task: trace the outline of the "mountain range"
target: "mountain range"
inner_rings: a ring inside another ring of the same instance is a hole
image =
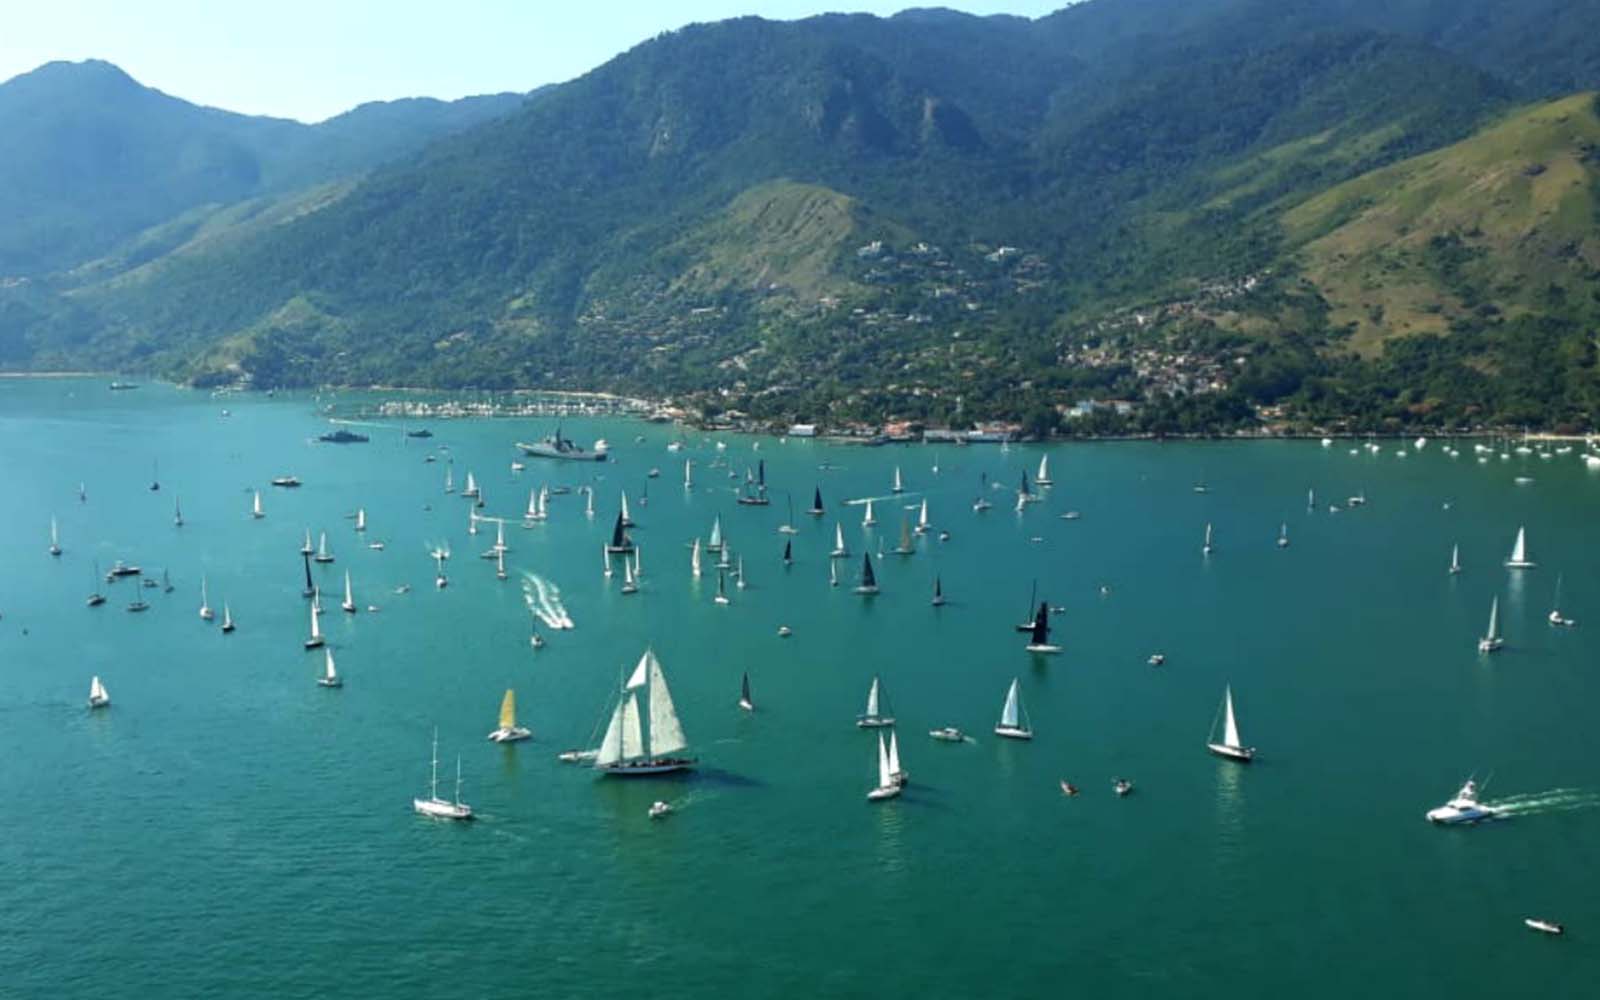
[[[15,140],[0,167],[0,365],[143,369],[205,383],[611,388],[765,420],[1024,419],[1032,430],[1218,431],[1273,420],[1361,429],[1494,423],[1585,426],[1600,399],[1590,327],[1600,309],[1600,248],[1595,239],[1600,39],[1600,0],[1272,0],[1087,0],[1044,18],[976,17],[940,10],[699,24],[642,43],[581,78],[528,95],[366,106],[314,127],[199,108],[142,87],[108,64],[51,65],[0,86],[0,128]],[[1107,397],[1140,402],[1133,414],[1069,404]]]

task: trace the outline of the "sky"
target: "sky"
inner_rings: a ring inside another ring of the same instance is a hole
[[[886,15],[909,6],[933,6],[928,0],[841,0],[671,0],[624,2],[550,0],[134,0],[7,0],[0,26],[0,82],[54,60],[104,59],[121,67],[140,82],[185,100],[238,112],[319,121],[367,101],[423,96],[451,99],[472,94],[527,90],[579,76],[639,42],[689,23],[754,14],[774,19],[793,19],[838,9]],[[1067,4],[1068,0],[948,0],[940,5],[976,14],[1007,13],[1035,18]]]

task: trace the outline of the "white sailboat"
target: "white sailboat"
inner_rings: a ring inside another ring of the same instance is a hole
[[[828,564],[829,568],[829,582],[831,587],[838,587],[837,564],[835,561],[830,559]]]
[[[426,799],[417,798],[413,800],[414,809],[417,813],[434,818],[457,820],[472,820],[473,812],[470,806],[461,801],[461,769],[459,755],[457,763],[456,791],[454,801],[442,799],[437,795],[437,727],[434,731],[430,786],[430,796]]]
[[[1316,500],[1314,488],[1308,488],[1307,499],[1307,510],[1314,512],[1316,507]]]
[[[1203,555],[1209,555],[1213,550],[1213,544],[1212,539],[1213,535],[1212,524],[1207,522],[1205,529],[1202,551]]]
[[[1459,560],[1459,545],[1455,544],[1452,548],[1452,552],[1451,559],[1448,571],[1450,575],[1457,575],[1461,572],[1461,568]]]
[[[1215,740],[1216,721],[1213,722],[1213,732],[1207,744],[1208,749],[1216,755],[1242,762],[1251,762],[1255,753],[1255,748],[1243,745],[1240,739],[1231,694],[1231,685],[1225,687],[1225,693],[1221,711],[1223,730],[1221,743]]]
[[[1503,647],[1503,638],[1499,635],[1498,612],[1498,597],[1492,598],[1491,609],[1486,634],[1478,640],[1477,648],[1480,653],[1491,653],[1497,651]]]
[[[92,678],[88,702],[88,708],[93,709],[108,707],[110,703],[109,695],[97,674]]]
[[[692,459],[686,459],[684,465],[683,485],[685,489],[692,489],[693,484],[692,471]]]
[[[310,607],[310,635],[304,642],[304,646],[307,650],[324,646],[325,640],[320,630],[320,623],[318,615],[318,609],[315,602]]]
[[[181,502],[175,497],[174,514],[174,527],[181,527],[185,524],[181,509]]]
[[[659,661],[651,649],[647,648],[633,673],[622,686],[615,709],[595,757],[595,766],[602,774],[620,776],[650,775],[685,770],[694,767],[694,759],[676,755],[687,746]],[[648,729],[641,727],[640,701],[641,693],[648,713]]]
[[[1287,526],[1286,522],[1282,522],[1280,526],[1280,533],[1277,540],[1277,547],[1282,548],[1288,547],[1289,543],[1287,532]]]
[[[735,578],[736,588],[742,590],[746,588],[746,581],[742,553],[738,558],[735,573]]]
[[[740,698],[738,704],[741,709],[748,712],[754,712],[754,706],[751,694],[748,672],[745,672],[742,677]]]
[[[221,633],[228,634],[235,630],[236,626],[231,616],[231,611],[227,602],[225,600],[223,618],[221,626]]]
[[[1564,616],[1561,611],[1562,574],[1558,574],[1553,605],[1552,609],[1546,617],[1551,625],[1561,627],[1572,627],[1577,624],[1575,620]]]
[[[508,688],[503,698],[499,713],[498,728],[488,734],[488,739],[497,742],[514,742],[531,738],[531,730],[516,724],[514,689]]]
[[[697,536],[693,542],[691,550],[691,568],[692,576],[697,578],[702,575],[701,541]]]
[[[305,531],[303,544],[300,550],[302,554],[309,556],[314,553],[315,549],[312,543],[309,528],[306,528]]]
[[[265,517],[263,509],[261,491],[255,490],[251,513],[252,519],[261,519]]]
[[[446,551],[441,549],[435,552],[436,566],[436,575],[435,584],[437,589],[445,589],[448,585],[448,579],[444,571],[444,561],[448,554]]]
[[[621,491],[620,498],[620,512],[623,528],[635,527],[635,524],[630,515],[627,497],[625,491]]]
[[[875,674],[869,689],[865,712],[858,716],[857,725],[861,728],[875,728],[892,727],[896,720],[889,712],[881,691],[880,679]]]
[[[1021,700],[1019,678],[1014,678],[1009,688],[1002,710],[1000,719],[994,729],[995,735],[1018,740],[1032,740],[1033,734]]]
[[[443,490],[446,494],[455,493],[455,488],[453,477],[453,468],[448,465]]]
[[[202,575],[202,601],[198,611],[199,618],[206,621],[211,621],[214,617],[214,613],[208,602],[206,577]]]
[[[903,768],[900,760],[896,730],[890,729],[888,745],[889,778],[894,785],[902,787],[909,782],[909,774]]]
[[[900,467],[897,465],[894,470],[894,474],[892,486],[892,492],[897,494],[904,491]]]
[[[724,545],[720,516],[716,514],[706,546],[707,551],[713,553],[720,553]]]
[[[364,508],[358,508],[354,527],[356,532],[365,532],[367,529],[367,524],[365,511]]]
[[[918,534],[926,534],[931,526],[928,515],[928,505],[925,497],[921,502],[919,511],[918,520],[914,530]]]
[[[638,592],[638,585],[634,575],[632,561],[625,556],[622,559],[624,571],[624,577],[621,589],[621,594],[633,594]]]
[[[586,501],[585,516],[591,519],[595,516],[594,499],[594,492],[592,487],[586,491]]]
[[[357,612],[357,606],[353,599],[353,593],[350,572],[346,570],[344,578],[344,593],[341,605],[342,610],[347,613],[353,614]]]
[[[717,590],[714,599],[714,603],[721,605],[729,605],[731,602],[726,593],[725,588],[725,573],[719,568]]]
[[[496,552],[496,575],[497,579],[503,581],[508,578],[504,560],[504,550]]]
[[[323,674],[316,682],[321,686],[329,688],[341,688],[343,683],[336,670],[335,663],[331,649],[325,647],[325,665]]]
[[[1039,486],[1049,486],[1053,485],[1053,481],[1050,477],[1048,463],[1048,455],[1042,455],[1040,462],[1035,478],[1035,484]]]
[[[869,801],[881,801],[898,796],[901,792],[901,786],[894,781],[893,773],[884,736],[880,732],[878,740],[878,784],[866,794]]]
[[[313,561],[322,564],[332,563],[335,557],[328,551],[326,531],[319,533],[319,543],[317,552],[313,557]]]
[[[874,514],[873,502],[870,498],[866,501],[863,522],[863,527],[871,527],[877,523]]]
[[[476,499],[482,494],[475,480],[474,474],[469,470],[466,476],[465,485],[461,493],[462,497]]]
[[[844,537],[842,531],[842,524],[836,521],[836,525],[835,542],[834,547],[830,553],[830,557],[835,559],[847,557],[849,553],[844,541]]]
[[[1528,558],[1526,541],[1525,528],[1519,526],[1512,552],[1505,564],[1508,568],[1518,569],[1533,568],[1537,564]]]

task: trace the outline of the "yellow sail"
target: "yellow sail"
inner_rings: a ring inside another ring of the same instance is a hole
[[[515,727],[515,699],[514,690],[508,689],[505,694],[500,710],[499,723],[501,728],[509,729]]]

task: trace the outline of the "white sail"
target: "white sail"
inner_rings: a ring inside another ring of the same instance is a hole
[[[530,489],[530,493],[525,518],[533,521],[539,517],[539,509],[538,494],[536,490]]]
[[[636,546],[634,551],[633,568],[634,575],[636,579],[642,579],[642,546]]]
[[[883,735],[880,731],[878,745],[878,784],[880,788],[887,788],[891,786],[893,773],[890,764],[885,740]]]
[[[723,545],[720,515],[717,515],[714,520],[708,544],[708,548],[714,551],[719,550]]]
[[[842,531],[842,525],[836,522],[835,552],[845,552],[845,546]]]
[[[1039,483],[1044,484],[1049,482],[1048,460],[1048,456],[1044,455],[1041,459],[1035,479]]]
[[[874,516],[873,501],[869,498],[866,502],[865,511],[863,519],[863,526],[871,526],[875,524],[876,520]]]
[[[701,546],[700,541],[697,537],[694,541],[691,553],[691,568],[693,576],[698,577],[702,574],[701,553]]]
[[[624,690],[633,691],[645,686],[649,681],[650,677],[649,670],[652,653],[648,649],[638,662],[635,669],[624,686]]]
[[[880,689],[878,677],[874,677],[868,695],[865,715],[870,718],[878,717],[879,711]]]
[[[1530,565],[1527,555],[1525,528],[1519,527],[1513,549],[1507,564],[1513,567]]]
[[[1019,725],[1020,717],[1020,703],[1019,680],[1015,678],[1010,686],[1002,711],[1001,725],[1006,727],[1015,728]]]
[[[100,702],[109,701],[108,695],[99,677],[97,675],[92,678],[91,684],[90,695],[91,701]]]
[[[224,602],[224,610],[223,625],[224,629],[228,629],[232,627],[231,611],[226,601]]]
[[[918,526],[925,530],[929,525],[927,500],[924,498],[921,503],[918,522]]]
[[[313,603],[310,612],[310,638],[317,639],[321,638],[320,625],[315,603]]]
[[[625,524],[631,521],[626,494],[624,490],[621,494],[621,499],[620,510],[622,518]]]
[[[900,468],[896,466],[894,472],[894,477],[892,491],[898,493],[903,491],[903,483]]]
[[[346,570],[344,578],[345,587],[344,590],[344,599],[343,604],[348,607],[354,606],[353,595],[350,572]]]
[[[621,737],[621,755],[623,759],[633,759],[644,755],[645,748],[642,734],[637,695],[630,693],[625,703],[625,709],[623,713]]]
[[[547,486],[541,486],[538,496],[538,517],[541,519],[547,519],[548,515],[548,506],[549,490]]]
[[[684,487],[692,487],[692,459],[686,459],[684,466]]]
[[[1492,601],[1486,638],[1490,640],[1495,640],[1499,638],[1498,633],[1498,597],[1496,596]]]
[[[334,658],[330,648],[324,646],[325,654],[325,679],[330,682],[337,681],[337,675]]]
[[[1224,745],[1230,747],[1242,747],[1237,726],[1231,694],[1231,685],[1225,691],[1224,728]]]
[[[620,699],[613,712],[609,723],[596,754],[595,763],[602,766],[616,763],[622,759],[622,744],[627,702]]]
[[[901,765],[898,750],[897,738],[894,730],[891,729],[888,742],[888,761],[891,778],[892,777],[901,773]]]
[[[319,534],[319,542],[317,556],[324,559],[327,555],[326,532],[324,531]]]
[[[252,512],[253,516],[258,518],[263,516],[262,500],[260,491],[258,489],[254,494]]]
[[[207,581],[204,575],[202,577],[202,602],[199,611],[201,617],[206,618],[210,616],[211,612],[208,600],[207,591]]]
[[[586,503],[585,514],[589,517],[593,517],[595,512],[593,500],[594,496],[592,487],[586,494]]]
[[[659,662],[652,651],[646,651],[649,664],[650,740],[649,753],[653,756],[661,756],[681,750],[687,745]]]
[[[1450,570],[1453,573],[1459,572],[1460,568],[1459,557],[1459,545],[1453,545]]]
[[[355,526],[355,530],[359,532],[366,530],[366,517],[364,508],[358,508]]]
[[[479,491],[473,473],[469,471],[466,477],[464,492],[469,495],[475,494]]]

